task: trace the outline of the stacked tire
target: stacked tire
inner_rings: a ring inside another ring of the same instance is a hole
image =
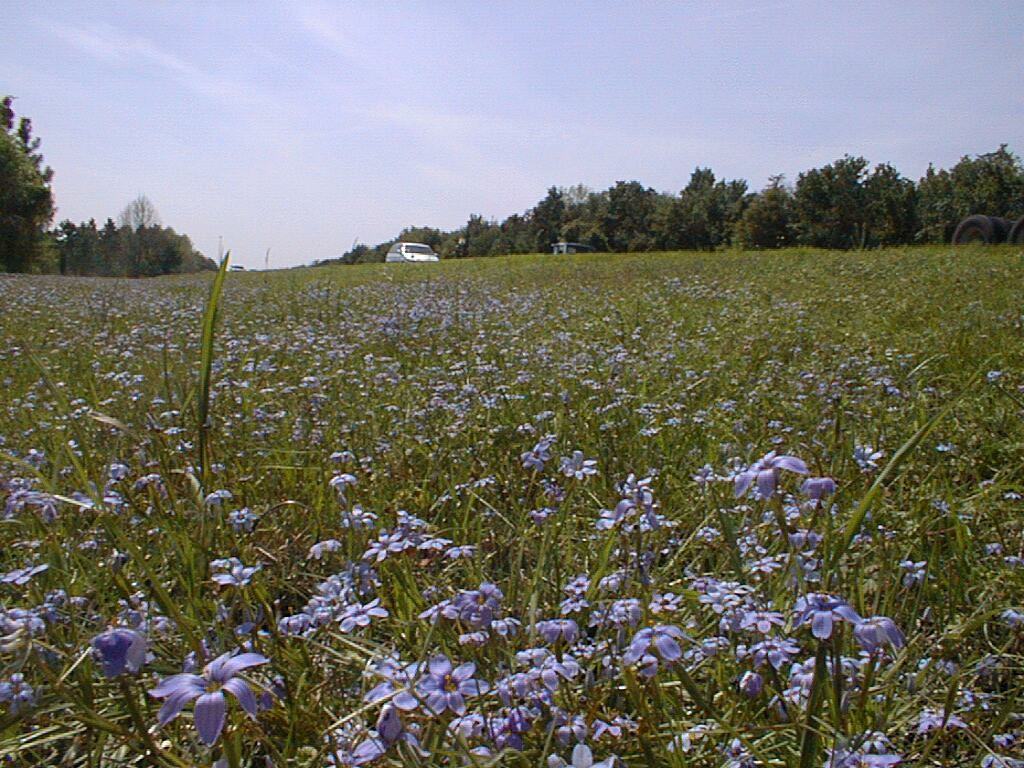
[[[1024,245],[1024,215],[1012,225],[1008,237],[1008,243],[1019,245]]]
[[[1024,232],[1022,228],[1023,217],[1016,222],[1004,218],[981,215],[972,215],[960,222],[953,234],[952,243],[957,245],[974,243],[985,244],[995,244],[1008,242],[1023,242],[1012,239],[1015,235],[1020,238],[1024,238]]]

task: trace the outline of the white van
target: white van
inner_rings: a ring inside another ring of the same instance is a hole
[[[385,262],[390,263],[425,262],[435,262],[439,261],[439,255],[428,245],[418,243],[396,242],[391,247],[386,255]]]

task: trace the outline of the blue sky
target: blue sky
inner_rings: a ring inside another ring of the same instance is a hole
[[[112,218],[140,193],[154,202],[164,224],[190,236],[201,251],[215,258],[221,241],[236,263],[254,267],[286,267],[338,256],[358,241],[373,244],[391,239],[409,224],[456,229],[473,213],[500,220],[533,207],[551,185],[603,188],[631,179],[657,190],[679,192],[696,166],[711,167],[718,177],[747,179],[752,189],[762,189],[774,173],[794,182],[798,173],[850,154],[890,163],[916,181],[931,163],[949,168],[962,156],[994,151],[1002,142],[1024,154],[1024,3],[1003,2],[639,0],[554,1],[332,2],[313,0],[88,1],[6,0],[0,6],[0,93],[14,94],[16,111],[31,118],[53,171],[58,221]]]

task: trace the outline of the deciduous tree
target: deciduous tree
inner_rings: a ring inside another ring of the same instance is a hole
[[[737,222],[734,229],[734,244],[742,248],[757,249],[769,249],[786,247],[795,243],[795,201],[792,191],[784,185],[782,174],[770,178],[768,187],[750,197],[741,217]]]
[[[656,193],[653,189],[644,187],[637,181],[618,181],[608,192],[608,206],[602,222],[603,233],[610,250],[621,252],[631,252],[652,250],[654,243],[651,228],[651,218],[655,208]]]
[[[1024,214],[1024,169],[1019,158],[1003,144],[997,151],[973,157],[965,156],[950,170],[937,170],[931,165],[917,187],[917,209],[920,220],[922,239],[933,241],[948,241],[958,222],[970,215],[981,214],[1015,219]]]
[[[863,183],[867,204],[868,227],[866,240],[869,246],[893,246],[913,242],[919,227],[916,206],[917,191],[913,182],[905,178],[890,164],[884,163],[875,167]]]
[[[795,192],[797,223],[802,244],[825,248],[840,249],[856,248],[865,245],[868,217],[863,181],[869,163],[864,157],[847,156],[821,168],[807,171],[798,176]]]
[[[529,218],[533,236],[533,250],[540,252],[546,252],[550,250],[553,243],[562,239],[562,227],[566,219],[566,203],[565,194],[556,187],[552,186],[548,190],[546,197],[535,205]]]

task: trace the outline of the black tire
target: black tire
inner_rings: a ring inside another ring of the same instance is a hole
[[[990,217],[993,222],[993,236],[992,243],[997,244],[1006,243],[1014,224],[1011,220],[999,217]]]
[[[1019,245],[1024,245],[1024,215],[1015,222],[1010,230],[1007,240],[1008,243]]]
[[[996,224],[994,218],[984,215],[971,215],[959,223],[952,237],[952,244],[957,245],[976,243],[991,244],[996,233]]]

